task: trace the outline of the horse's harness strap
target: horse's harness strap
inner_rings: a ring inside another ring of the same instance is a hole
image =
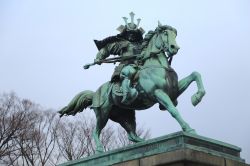
[[[162,68],[166,70],[171,72],[175,70],[173,69],[170,67],[170,68],[162,66],[154,65],[147,65],[149,66],[144,66],[140,67],[140,70],[143,70],[149,68]]]

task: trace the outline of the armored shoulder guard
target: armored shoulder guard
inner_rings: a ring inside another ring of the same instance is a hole
[[[99,40],[94,40],[95,43],[98,49],[99,50],[106,46],[107,44],[111,44],[112,43],[121,41],[123,39],[116,37],[118,36],[111,36],[109,37],[108,37],[102,40],[98,41]]]

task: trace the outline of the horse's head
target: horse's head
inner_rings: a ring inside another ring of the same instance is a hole
[[[177,54],[178,51],[180,47],[177,44],[175,39],[177,35],[177,30],[174,28],[170,26],[165,25],[161,25],[159,21],[158,23],[158,26],[155,31],[157,36],[156,39],[155,46],[159,49],[164,51],[167,52],[168,56],[172,56],[176,54]]]

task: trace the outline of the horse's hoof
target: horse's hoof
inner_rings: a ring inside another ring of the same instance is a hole
[[[145,141],[145,140],[139,137],[135,139],[138,141],[136,142],[141,142]]]
[[[100,149],[96,149],[95,152],[95,154],[100,154],[104,152],[103,148],[102,150]]]
[[[186,131],[184,131],[190,134],[196,134],[197,136],[197,131],[196,133],[195,129],[190,129]]]
[[[194,94],[191,98],[191,101],[194,107],[195,106],[201,101],[201,100],[203,96],[198,93]]]
[[[97,147],[95,151],[95,154],[99,154],[104,152],[104,151],[103,147]]]
[[[138,136],[130,136],[127,138],[131,141],[135,143],[140,142],[146,141]]]
[[[194,107],[195,106],[201,101],[198,99],[198,98],[197,94],[195,94],[191,97],[191,101]]]
[[[205,91],[198,91],[198,92],[194,94],[191,98],[191,103],[192,101],[193,106],[196,106],[202,99],[205,94]]]

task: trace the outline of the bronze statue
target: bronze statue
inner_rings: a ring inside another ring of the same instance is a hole
[[[192,104],[195,106],[200,102],[205,93],[201,77],[198,72],[193,72],[185,78],[178,81],[178,77],[171,65],[172,58],[178,52],[179,48],[175,40],[177,33],[176,29],[167,25],[162,25],[159,21],[157,28],[153,31],[149,31],[142,40],[143,29],[134,24],[134,14],[131,12],[131,23],[127,23],[127,19],[125,18],[126,25],[118,27],[122,32],[118,35],[107,38],[102,41],[96,41],[96,44],[100,51],[98,53],[94,63],[85,65],[84,68],[86,69],[93,65],[105,63],[121,62],[114,72],[111,80],[101,85],[96,92],[88,91],[84,91],[75,96],[69,104],[60,111],[60,116],[67,115],[74,115],[79,112],[82,112],[85,108],[89,107],[95,111],[97,121],[95,130],[93,135],[96,145],[96,152],[103,152],[103,147],[99,138],[101,131],[104,127],[109,119],[118,123],[127,131],[129,140],[136,142],[144,141],[136,133],[135,110],[144,110],[153,106],[158,102],[161,110],[167,110],[177,121],[185,132],[192,133],[196,131],[190,127],[187,122],[184,121],[176,108],[178,96],[184,92],[193,81],[197,83],[198,90],[191,98]],[[106,59],[110,54],[119,55],[119,57]]]

